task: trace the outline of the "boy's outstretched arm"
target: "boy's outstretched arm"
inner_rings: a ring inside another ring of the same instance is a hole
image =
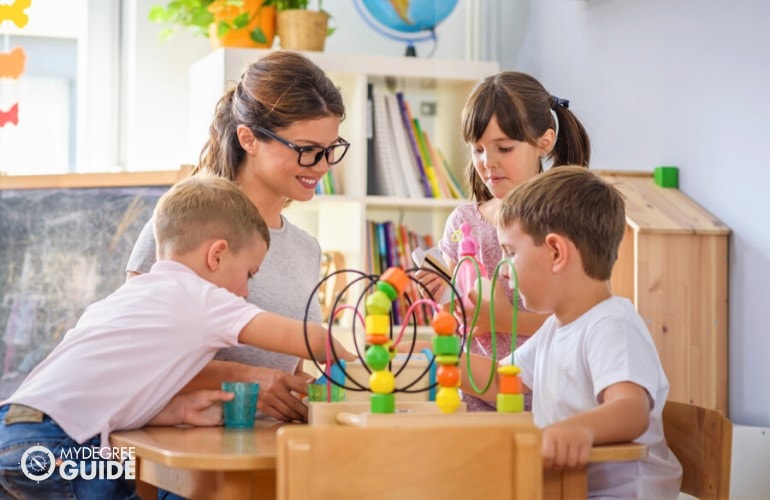
[[[302,321],[289,318],[269,312],[260,312],[240,331],[239,342],[273,351],[310,359],[304,334],[304,326]],[[313,354],[316,359],[321,362],[326,362],[326,344],[327,330],[323,325],[316,323],[307,323],[307,338]],[[336,358],[348,361],[354,361],[358,357],[344,348],[336,339],[332,339],[332,355],[336,354]]]
[[[632,441],[645,432],[649,424],[650,401],[647,392],[639,385],[629,382],[621,382],[607,387],[601,395],[602,401],[598,407],[578,414],[549,426],[543,430],[542,444],[543,462],[544,467],[567,468],[584,466],[588,461],[592,445]]]

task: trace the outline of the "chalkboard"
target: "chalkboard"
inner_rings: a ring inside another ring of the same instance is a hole
[[[9,396],[33,367],[39,363],[75,324],[87,306],[107,296],[125,282],[125,266],[132,248],[143,226],[147,222],[158,199],[169,186],[123,187],[0,190],[0,360],[3,374],[0,380],[0,400]]]

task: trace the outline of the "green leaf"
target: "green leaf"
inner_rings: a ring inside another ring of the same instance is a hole
[[[258,27],[257,26],[250,34],[250,38],[255,42],[261,44],[267,44],[267,39],[262,29]]]
[[[174,32],[173,28],[165,28],[160,31],[159,37],[161,42],[165,42],[169,40],[172,36]]]
[[[331,27],[327,29],[327,33],[326,36],[328,37],[332,35],[336,30],[336,28],[332,27]]]
[[[163,23],[168,21],[168,16],[166,10],[162,6],[156,5],[151,8],[148,15],[148,19],[152,22]]]
[[[233,25],[234,29],[241,29],[248,25],[250,20],[248,12],[245,12],[235,17],[233,21]]]
[[[228,23],[224,21],[220,21],[218,24],[217,29],[217,36],[221,38],[225,35],[230,31],[231,31],[231,27]]]

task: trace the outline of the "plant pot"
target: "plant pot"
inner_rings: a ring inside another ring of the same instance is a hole
[[[328,28],[329,15],[324,12],[298,9],[282,10],[277,13],[277,34],[280,39],[281,48],[285,49],[296,50],[323,51]]]
[[[244,0],[243,6],[228,5],[225,1],[221,0],[212,4],[209,9],[214,16],[214,21],[209,27],[209,38],[213,48],[224,47],[271,48],[274,40],[276,24],[276,6],[268,6],[262,7],[263,0]],[[241,29],[232,29],[220,37],[217,30],[221,21],[232,23],[235,18],[245,12],[249,12],[249,23]],[[257,28],[261,29],[266,39],[266,43],[260,43],[251,38],[251,34]]]

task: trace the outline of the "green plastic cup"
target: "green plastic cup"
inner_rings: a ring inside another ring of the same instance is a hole
[[[254,425],[259,388],[259,383],[237,382],[222,382],[222,390],[234,393],[235,397],[232,400],[224,402],[223,408],[224,414],[225,427],[230,428],[252,428]]]

